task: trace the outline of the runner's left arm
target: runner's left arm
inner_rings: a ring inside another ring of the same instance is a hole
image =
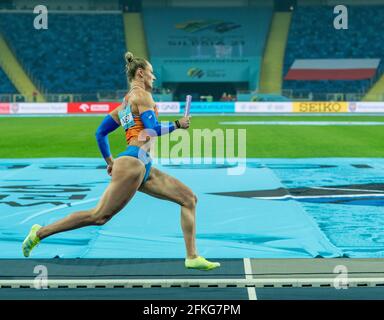
[[[137,104],[139,109],[140,117],[142,121],[145,128],[151,130],[155,132],[157,136],[159,136],[170,133],[179,128],[185,128],[186,124],[180,121],[181,120],[164,122],[159,123],[153,108],[154,102],[150,94],[146,93],[138,94]],[[189,118],[187,121],[189,127]]]

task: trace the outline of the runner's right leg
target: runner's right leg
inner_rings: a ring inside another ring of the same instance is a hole
[[[23,250],[24,256],[29,256],[30,251],[43,239],[54,234],[79,228],[92,225],[103,225],[108,221],[124,207],[134,195],[141,184],[145,173],[145,168],[141,161],[133,157],[124,156],[115,160],[112,173],[112,180],[102,196],[98,204],[95,208],[88,210],[76,212],[52,224],[39,228],[34,225],[29,234],[23,243]]]

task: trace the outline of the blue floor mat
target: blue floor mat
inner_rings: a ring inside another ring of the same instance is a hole
[[[344,255],[355,257],[382,257],[383,213],[381,202],[384,197],[384,161],[380,159],[247,159],[247,169],[244,175],[228,175],[226,165],[155,165],[160,169],[177,178],[190,187],[198,195],[197,218],[197,242],[199,253],[208,257],[237,258],[285,258],[340,257]],[[100,159],[36,159],[0,160],[0,234],[1,258],[21,258],[21,243],[33,223],[46,225],[66,216],[71,212],[94,207],[110,180]],[[88,227],[55,235],[44,240],[32,254],[34,258],[51,258],[56,256],[66,258],[182,258],[186,254],[180,224],[180,211],[178,205],[137,193],[130,203],[106,225],[99,227]]]

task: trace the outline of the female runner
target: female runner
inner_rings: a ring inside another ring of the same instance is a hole
[[[177,129],[188,129],[190,124],[190,117],[184,117],[174,122],[159,123],[157,119],[158,111],[151,94],[155,78],[151,64],[144,59],[134,57],[129,51],[125,56],[126,62],[126,70],[131,89],[125,97],[122,104],[105,118],[97,130],[96,137],[101,152],[108,165],[107,171],[112,177],[111,181],[96,207],[88,210],[76,212],[58,221],[46,226],[34,225],[22,245],[23,255],[28,258],[33,248],[44,239],[54,234],[92,225],[104,225],[116,214],[124,208],[138,190],[154,197],[174,202],[181,206],[181,225],[184,237],[186,252],[185,267],[202,270],[211,270],[221,266],[219,262],[211,262],[198,255],[195,240],[196,229],[195,212],[197,199],[194,193],[180,181],[151,166],[151,159],[148,152],[153,137],[170,133]],[[107,135],[117,129],[120,125],[124,128],[128,145],[126,150],[113,159],[110,150]]]

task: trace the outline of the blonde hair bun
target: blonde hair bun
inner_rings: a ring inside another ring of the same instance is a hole
[[[125,59],[127,63],[131,63],[133,61],[134,57],[134,56],[131,52],[127,52],[125,55]]]

